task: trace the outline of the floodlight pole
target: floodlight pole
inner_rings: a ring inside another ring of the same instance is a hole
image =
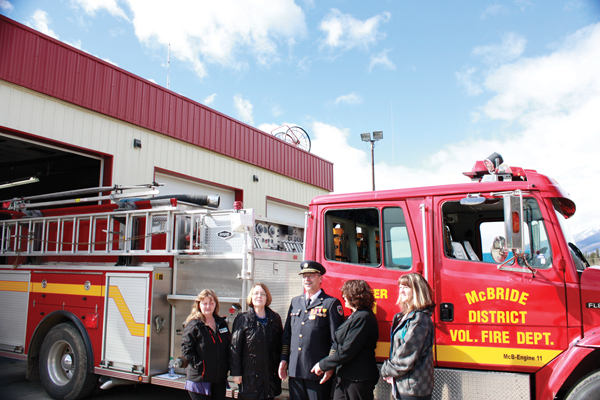
[[[383,138],[383,131],[374,131],[372,137],[370,132],[361,134],[361,140],[365,142],[370,142],[371,148],[371,159],[372,179],[372,190],[375,191],[375,180],[374,157],[374,146],[375,142]]]
[[[374,159],[374,146],[375,140],[370,140],[371,148],[371,159],[372,179],[372,191],[375,191],[375,178]]]

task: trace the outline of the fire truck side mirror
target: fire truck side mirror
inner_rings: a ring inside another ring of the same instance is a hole
[[[523,203],[522,194],[519,189],[511,194],[503,195],[504,207],[504,219],[506,243],[506,248],[516,250],[522,253],[524,252],[523,243],[524,243],[523,230]]]
[[[497,236],[494,240],[490,252],[493,259],[496,263],[503,263],[507,258],[509,252],[506,246],[506,239],[501,236]]]

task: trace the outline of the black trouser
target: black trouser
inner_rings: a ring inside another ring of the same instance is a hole
[[[331,400],[332,378],[320,385],[319,381],[297,378],[289,377],[289,388],[290,400]]]
[[[226,400],[227,381],[216,383],[211,383],[211,395],[206,395],[188,391],[189,396],[193,400]]]
[[[361,381],[352,381],[337,377],[334,395],[334,400],[374,400],[374,390],[377,380]]]

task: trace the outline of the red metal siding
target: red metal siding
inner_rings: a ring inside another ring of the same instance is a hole
[[[281,141],[272,136],[150,82],[0,15],[0,79],[10,82],[103,114],[137,125],[293,178],[327,190],[333,191],[333,164]]]

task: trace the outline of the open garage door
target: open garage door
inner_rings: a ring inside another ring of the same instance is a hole
[[[15,198],[94,187],[103,186],[103,159],[70,151],[62,148],[0,133],[0,201]]]
[[[267,216],[269,219],[273,219],[298,225],[304,226],[305,222],[305,212],[308,211],[308,207],[304,208],[305,207],[294,206],[271,200],[267,200]]]
[[[155,172],[155,181],[166,185],[159,187],[160,195],[188,194],[201,195],[220,195],[220,209],[233,209],[233,204],[235,199],[235,195],[234,191],[215,186],[204,184],[188,179],[173,176],[165,173]]]

